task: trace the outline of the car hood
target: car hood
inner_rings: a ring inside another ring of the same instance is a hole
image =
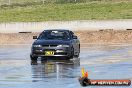
[[[69,45],[70,44],[70,40],[36,40],[34,43],[34,45],[48,45],[52,44],[55,45],[59,45],[63,44],[64,46],[64,44]]]

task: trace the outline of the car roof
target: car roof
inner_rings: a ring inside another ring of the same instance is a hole
[[[67,29],[45,29],[47,30],[43,30],[46,31],[71,31]]]

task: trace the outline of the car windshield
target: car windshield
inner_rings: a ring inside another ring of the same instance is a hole
[[[70,39],[70,37],[69,32],[65,31],[43,31],[45,32],[41,33],[38,39],[43,39],[50,40],[48,39],[57,40],[63,40]]]

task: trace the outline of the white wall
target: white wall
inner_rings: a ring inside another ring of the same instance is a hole
[[[67,28],[65,29],[78,30],[93,30],[108,29],[121,30],[132,29],[132,20],[111,20],[107,21],[55,21],[39,22],[18,22],[4,23],[0,23],[0,33],[7,33],[18,32],[27,31],[36,32],[43,31],[45,29],[53,29],[51,28],[55,29],[59,28],[63,29]]]

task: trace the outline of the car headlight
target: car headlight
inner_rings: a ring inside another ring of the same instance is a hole
[[[56,47],[69,47],[69,45],[59,45]]]
[[[33,45],[33,47],[43,47],[40,45]]]

